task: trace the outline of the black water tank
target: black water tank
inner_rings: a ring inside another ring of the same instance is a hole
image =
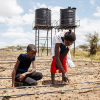
[[[60,9],[60,24],[61,26],[66,25],[70,25],[74,26],[75,24],[75,14],[76,8],[67,7],[69,8],[65,9]]]
[[[51,26],[51,10],[50,10],[47,8],[39,8],[41,9],[36,9],[35,12],[35,26]]]

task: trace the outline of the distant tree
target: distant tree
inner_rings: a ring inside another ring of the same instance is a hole
[[[0,50],[3,51],[7,51],[7,48],[1,48]]]
[[[7,46],[8,51],[9,50],[13,50],[12,51],[17,47],[13,46]]]
[[[89,49],[87,45],[80,45],[77,47],[85,51],[89,51],[87,50]]]
[[[90,50],[90,55],[96,54],[97,50],[97,48],[99,40],[99,36],[97,32],[94,32],[94,34],[88,33],[86,36],[86,41],[90,44],[88,45],[90,49],[89,52]]]
[[[100,45],[98,45],[98,51],[100,51]]]
[[[17,46],[17,50],[23,50],[22,46],[18,45]]]
[[[21,46],[22,50],[26,51],[27,50],[27,46]]]

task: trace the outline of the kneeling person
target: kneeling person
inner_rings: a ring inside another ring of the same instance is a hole
[[[30,43],[27,47],[27,53],[23,54],[20,54],[18,58],[16,59],[18,59],[13,70],[12,75],[12,87],[15,87],[15,81],[18,82],[24,83],[23,84],[23,86],[26,86],[37,85],[37,80],[43,79],[42,78],[42,73],[38,72],[36,72],[35,57],[37,50],[35,45],[31,44]],[[31,63],[32,63],[33,69],[29,72],[28,73],[28,68],[29,68]]]

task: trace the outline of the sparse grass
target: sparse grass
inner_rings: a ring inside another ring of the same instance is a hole
[[[0,51],[0,54],[4,54],[11,53],[11,54],[13,53],[17,54],[15,53],[26,53],[26,51]]]
[[[5,53],[3,54],[8,53],[12,53],[10,54],[15,53],[26,53],[26,51],[22,51],[20,50],[18,51],[0,51],[0,55],[1,54]],[[47,53],[47,51],[43,50],[45,51],[42,52],[42,50],[39,50],[39,54],[40,53]],[[48,53],[52,53],[50,52],[52,51],[48,50]],[[37,52],[38,54],[38,51]]]
[[[98,53],[95,55],[91,55],[90,57],[90,53],[88,51],[76,50],[75,51],[75,58],[78,59],[82,59],[91,60],[100,61],[100,52],[96,52]],[[72,48],[71,53],[72,59],[74,57],[73,54],[73,50]]]
[[[81,59],[83,58],[79,56],[75,56],[76,59]]]
[[[100,61],[100,54],[95,54],[97,55],[92,55],[90,56],[91,60],[93,60]]]

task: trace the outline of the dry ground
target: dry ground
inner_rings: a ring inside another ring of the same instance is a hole
[[[43,94],[29,95],[21,96],[17,96],[9,98],[0,98],[0,100],[100,100],[100,88],[90,88],[92,89],[87,89],[81,90],[83,89],[70,91],[63,92],[59,92]],[[67,72],[69,76],[70,82],[71,83],[87,82],[96,81],[100,81],[100,73],[99,75],[100,69],[100,65],[99,61],[98,63],[90,62],[92,61],[87,62],[83,60],[82,59],[79,63],[77,60],[78,59],[73,59],[74,62],[76,66],[77,67],[73,68],[68,67],[68,72]],[[12,89],[1,89],[0,92],[0,96],[1,96],[8,93],[10,95],[19,94],[34,93],[39,92],[56,91],[64,90],[75,89],[81,88],[92,87],[100,86],[100,82],[96,82],[94,83],[75,84],[70,84],[58,86],[54,86],[50,87],[51,86],[45,87],[34,87],[30,88]],[[37,70],[38,72],[42,72],[44,76],[39,82],[38,80],[38,85],[44,85],[51,84],[50,71],[50,65],[51,63],[50,56],[46,56],[42,57],[36,57],[37,66]],[[0,76],[10,77],[8,78],[10,78],[12,70],[6,70],[2,68],[13,68],[15,64],[17,57],[18,54],[15,55],[14,58],[12,53],[12,57],[6,55],[6,57],[3,57],[5,55],[1,55],[2,57],[0,57]],[[12,85],[11,79],[0,79],[0,88],[2,88],[11,87]],[[55,74],[60,76],[56,77],[56,84],[61,84],[61,79],[62,81],[61,74],[57,73],[58,74]],[[89,74],[85,72],[89,72],[99,73],[97,74],[93,74],[87,75]],[[80,73],[80,75],[72,75],[72,73]],[[98,66],[96,67],[90,67],[92,66]],[[12,63],[8,64],[10,63],[8,62],[14,62]],[[47,76],[48,74],[48,77],[44,77]],[[84,66],[86,67],[81,67]]]

